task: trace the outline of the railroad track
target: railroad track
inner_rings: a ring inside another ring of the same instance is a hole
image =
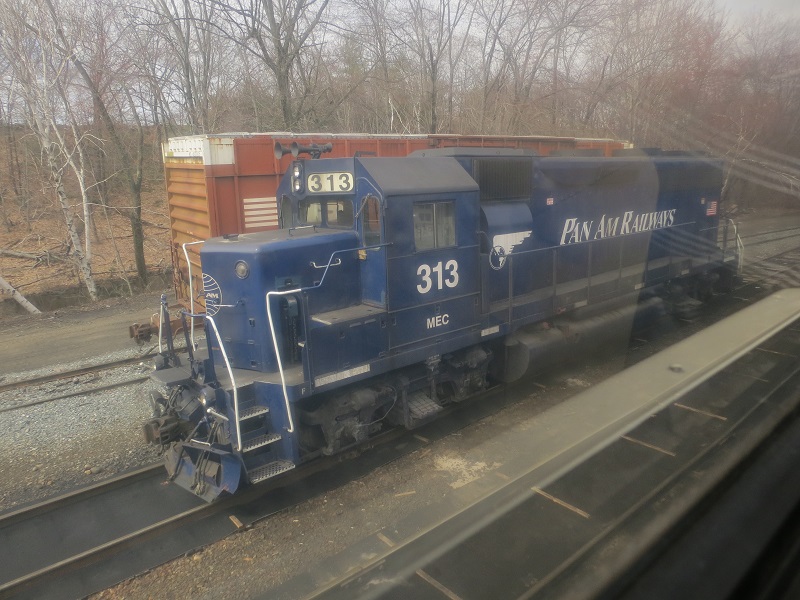
[[[779,288],[800,287],[800,248],[796,247],[786,251],[781,252],[771,256],[746,262],[743,272],[743,277],[746,283],[752,287],[763,286],[761,287],[771,286]]]
[[[90,365],[74,369],[0,384],[0,393],[67,379],[71,379],[99,373],[117,368],[133,365],[153,359],[158,354],[153,352],[150,352],[136,357],[132,357]],[[183,348],[176,348],[176,352],[181,354],[187,351]],[[62,397],[74,397],[69,394]]]
[[[157,356],[155,353],[149,353],[144,355],[96,364],[51,374],[39,376],[22,380],[5,383],[0,383],[0,393],[61,380],[79,377],[117,368],[137,364]]]
[[[146,382],[150,379],[148,375],[110,384],[54,396],[34,401],[17,404],[12,406],[0,407],[0,414],[28,408],[61,400],[83,396],[87,396],[119,388]]]
[[[78,491],[0,516],[0,536],[5,541],[0,546],[0,560],[4,566],[0,578],[0,598],[67,598],[82,597],[107,585],[103,566],[114,558],[133,569],[128,576],[147,568],[145,548],[148,541],[161,539],[170,552],[169,540],[163,541],[171,532],[198,522],[226,509],[224,504],[208,504],[177,487],[163,485],[166,475],[162,464],[148,466]],[[119,577],[118,573],[111,573],[111,577]]]
[[[130,510],[131,503],[119,501],[135,489],[151,489],[164,479],[163,466],[159,464],[146,467],[52,499],[0,515],[0,535],[5,540],[0,546],[0,560],[4,566],[0,586],[0,597],[36,597],[35,585],[58,578],[102,557],[104,553],[117,549],[137,536],[153,529],[154,524],[165,523],[196,508],[184,507],[182,511],[169,510],[158,513],[155,509],[147,516]],[[189,496],[180,500],[185,503],[194,499]]]
[[[146,362],[156,357],[157,353],[151,351],[143,355],[86,366],[75,369],[7,383],[0,385],[0,394],[35,386],[102,373],[102,372]],[[96,394],[146,382],[150,379],[148,374],[100,386],[84,388],[71,392],[59,394],[38,400],[0,407],[0,414],[28,408],[61,400]],[[183,354],[187,352],[186,348],[178,347],[174,349],[177,354]]]
[[[791,227],[780,229],[764,231],[756,233],[751,233],[746,235],[740,236],[743,242],[746,240],[752,240],[758,238],[763,238],[767,236],[773,236],[783,234],[781,237],[773,240],[766,240],[769,241],[775,241],[797,237],[800,233],[800,227]]]
[[[0,575],[0,597],[54,599],[82,597],[225,537],[260,520],[334,489],[421,448],[431,441],[396,427],[375,438],[368,444],[359,448],[365,454],[356,460],[341,461],[339,456],[323,458],[285,475],[246,489],[234,497],[208,504],[178,486],[166,483],[167,476],[162,464],[149,466],[44,502],[0,515],[0,564],[4,565]],[[511,401],[501,395],[499,388],[493,388],[462,405],[446,410],[454,416],[437,429],[443,437],[487,415],[500,410]],[[493,400],[481,402],[483,396],[491,396]]]
[[[756,234],[742,238],[743,243],[746,243],[745,248],[773,243],[784,240],[797,238],[800,234],[800,230],[798,230],[793,233],[791,233],[777,237],[762,239],[758,241],[750,241],[759,238],[763,238],[766,234]]]

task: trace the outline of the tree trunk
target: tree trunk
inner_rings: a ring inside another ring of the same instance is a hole
[[[31,303],[0,275],[0,289],[10,294],[12,298],[18,302],[24,308],[30,313],[35,314],[40,314],[40,310]]]
[[[135,254],[135,262],[138,275],[143,284],[146,284],[148,277],[143,245],[144,239],[143,223],[141,217],[141,197],[130,212],[130,220],[133,237],[133,243]]]

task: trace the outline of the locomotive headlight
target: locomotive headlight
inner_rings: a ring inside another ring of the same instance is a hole
[[[298,162],[293,162],[291,169],[291,175],[292,191],[296,193],[301,192],[303,185],[303,171],[302,164]]]
[[[244,279],[248,277],[250,270],[248,264],[244,261],[238,261],[235,265],[235,273],[240,279]]]

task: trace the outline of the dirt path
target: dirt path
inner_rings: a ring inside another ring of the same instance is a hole
[[[101,302],[96,305],[60,310],[38,316],[26,316],[12,317],[0,320],[0,377],[6,374],[43,369],[62,363],[69,363],[106,356],[126,350],[134,351],[138,348],[128,335],[128,327],[132,322],[148,322],[150,315],[158,311],[160,293],[150,292],[131,298],[122,298]]]

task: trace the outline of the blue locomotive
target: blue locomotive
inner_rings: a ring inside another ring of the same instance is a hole
[[[627,337],[635,312],[653,304],[654,289],[673,301],[676,289],[702,296],[715,284],[730,283],[740,256],[720,217],[722,163],[709,157],[653,152],[638,156],[537,156],[525,150],[455,148],[422,152],[403,158],[319,158],[324,148],[314,147],[310,159],[295,159],[277,191],[281,229],[263,233],[230,235],[205,241],[202,250],[207,354],[194,353],[183,363],[170,351],[161,356],[153,376],[169,393],[153,397],[154,418],[144,425],[147,439],[164,447],[168,473],[176,482],[207,500],[282,473],[321,454],[332,454],[369,438],[387,426],[416,427],[434,418],[448,403],[460,401],[498,381],[507,382],[622,332]],[[638,303],[646,291],[652,299]]]

